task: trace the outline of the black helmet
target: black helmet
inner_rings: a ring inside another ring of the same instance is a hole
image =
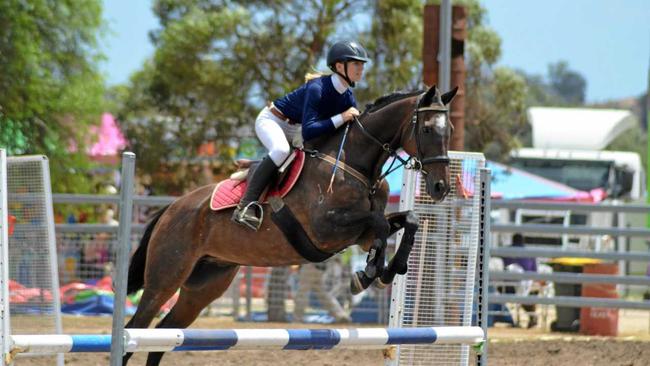
[[[336,62],[344,62],[348,61],[353,60],[364,62],[368,62],[369,60],[366,50],[358,43],[353,41],[339,41],[334,44],[329,50],[327,56],[327,64],[331,69]]]

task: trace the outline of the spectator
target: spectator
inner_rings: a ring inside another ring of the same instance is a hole
[[[337,264],[337,258],[321,263],[310,263],[302,265],[299,274],[298,289],[295,296],[295,304],[293,316],[294,322],[299,322],[303,320],[306,307],[309,301],[310,293],[314,292],[320,304],[324,307],[337,323],[347,323],[351,322],[351,318],[341,305],[337,299],[327,288],[327,277],[328,269]]]
[[[503,259],[505,268],[509,265],[514,263],[520,265],[524,271],[531,272],[537,272],[537,263],[535,258],[529,257],[517,257],[513,258],[505,257]],[[524,248],[524,243],[523,236],[519,233],[515,233],[512,238],[512,247],[519,248]]]
[[[106,266],[110,259],[110,249],[113,236],[105,232],[95,234],[94,240],[84,244],[81,252],[79,269],[81,273],[81,278],[91,280],[97,280],[108,274]],[[101,218],[101,223],[113,226],[119,225],[118,221],[114,219],[114,211],[108,208],[103,214]]]
[[[528,257],[516,257],[512,258],[508,257],[503,258],[504,267],[507,267],[512,264],[517,264],[526,272],[537,272],[537,265],[536,258]],[[531,328],[537,325],[536,304],[523,304],[522,308],[526,311],[529,316],[528,328]],[[524,248],[524,239],[521,233],[515,233],[512,238],[512,247],[519,248]],[[515,293],[514,288],[511,287],[506,289],[506,293]],[[537,294],[537,290],[531,290],[527,295],[533,295]]]

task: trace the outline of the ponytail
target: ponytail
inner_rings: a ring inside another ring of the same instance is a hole
[[[307,72],[304,77],[305,81],[304,79],[305,84],[311,80],[327,75],[329,75],[329,73],[327,73],[315,70],[316,69],[311,69],[314,71],[310,72]]]

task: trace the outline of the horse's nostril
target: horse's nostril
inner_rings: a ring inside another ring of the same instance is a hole
[[[444,181],[441,180],[435,183],[435,187],[436,191],[441,192],[445,190],[445,185]]]

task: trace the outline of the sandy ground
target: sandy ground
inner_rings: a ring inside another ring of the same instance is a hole
[[[531,330],[499,326],[489,329],[488,360],[489,365],[509,365],[542,366],[559,365],[583,366],[592,365],[615,366],[633,366],[650,365],[650,313],[630,310],[621,312],[618,337],[599,337],[562,333],[551,333],[539,327]],[[357,349],[349,350],[342,349],[330,351],[245,351],[167,353],[160,365],[176,366],[245,365],[257,366],[268,365],[283,365],[335,366],[342,365],[358,366],[383,365],[384,359],[381,350],[371,350]],[[192,328],[270,328],[307,327],[300,324],[261,323],[242,323],[216,318],[200,318]],[[98,333],[98,329],[110,330],[111,318],[65,318],[64,329],[70,333]],[[66,358],[66,365],[92,366],[109,365],[109,356],[105,354],[68,354]],[[14,363],[18,366],[44,366],[53,364],[51,359],[21,358]],[[145,365],[146,354],[136,354],[128,365]],[[318,325],[309,324],[310,329]]]

